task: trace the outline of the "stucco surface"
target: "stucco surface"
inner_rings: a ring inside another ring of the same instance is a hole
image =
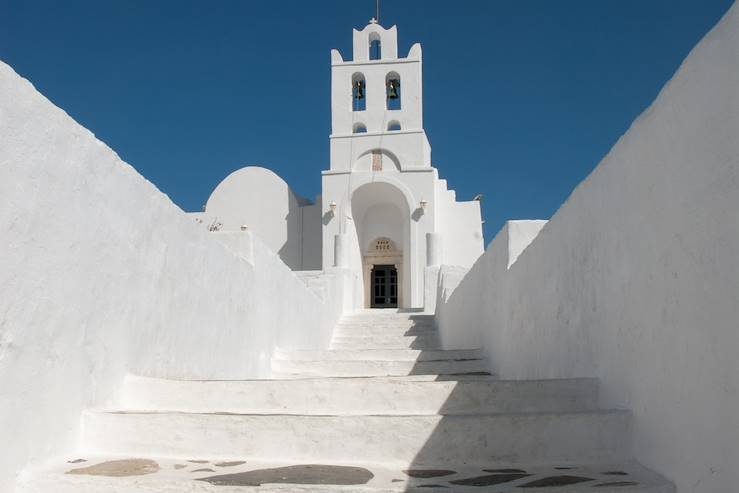
[[[208,227],[217,226],[220,231],[241,231],[244,227],[258,235],[272,251],[277,252],[282,261],[294,270],[309,269],[320,269],[320,236],[304,232],[320,228],[320,218],[317,214],[320,208],[295,194],[285,181],[269,169],[257,166],[247,166],[231,173],[214,190],[208,200],[204,212],[196,215]]]
[[[6,445],[0,464],[0,491],[10,491],[16,474],[26,464],[74,448],[78,437],[81,409],[114,401],[125,373],[178,378],[234,378],[266,376],[274,347],[321,349],[327,347],[335,323],[343,308],[342,274],[331,276],[334,289],[329,302],[323,302],[260,240],[246,231],[227,248],[93,135],[52,104],[8,66],[0,63],[0,310],[0,442]]]
[[[464,278],[449,299],[437,305],[439,325],[447,348],[476,334],[485,346],[493,371],[505,378],[600,377],[602,406],[630,408],[634,414],[634,454],[639,461],[675,481],[680,492],[735,492],[739,483],[739,361],[739,129],[739,9],[736,4],[692,52],[650,108],[646,110],[508,270],[510,229],[506,228]],[[456,335],[461,326],[470,330]]]

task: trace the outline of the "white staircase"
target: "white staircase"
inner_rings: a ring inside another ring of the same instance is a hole
[[[669,482],[631,461],[630,416],[626,411],[597,409],[597,381],[591,379],[504,381],[486,373],[487,363],[478,349],[441,351],[431,316],[376,309],[348,316],[338,326],[329,351],[280,351],[272,361],[276,379],[237,381],[176,381],[134,377],[126,379],[120,410],[90,410],[83,415],[84,438],[79,463],[66,463],[32,476],[21,492],[240,492],[269,491],[445,492],[566,491],[672,493]]]

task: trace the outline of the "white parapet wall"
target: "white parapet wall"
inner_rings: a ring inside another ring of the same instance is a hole
[[[320,300],[263,242],[246,231],[228,239],[207,232],[91,133],[53,105],[8,66],[0,62],[0,300],[0,443],[6,445],[0,461],[0,491],[11,491],[14,480],[22,467],[75,448],[83,408],[112,403],[126,373],[176,378],[227,379],[270,375],[270,356],[276,348],[327,348],[335,323],[346,305],[343,296],[355,284],[342,269],[331,272],[325,286],[332,294]]]
[[[547,221],[541,220],[522,220],[520,221],[508,221],[492,242],[486,254],[479,258],[472,269],[457,266],[445,265],[435,268],[427,268],[427,276],[436,276],[436,282],[428,282],[434,285],[435,301],[426,307],[426,312],[434,312],[434,307],[439,307],[436,311],[437,325],[444,330],[439,331],[442,347],[449,349],[459,349],[479,347],[483,344],[483,336],[486,332],[487,322],[497,315],[492,313],[481,314],[479,310],[500,309],[498,305],[490,305],[485,302],[486,298],[502,299],[506,293],[495,291],[499,289],[507,289],[504,279],[508,271],[527,247],[537,236]],[[463,299],[455,298],[454,306],[455,310],[448,309],[451,296],[464,279],[465,286],[483,286],[489,290],[485,292],[468,293]],[[459,320],[460,314],[470,314],[463,323]]]
[[[449,297],[438,302],[437,321],[447,347],[478,336],[488,354],[493,372],[505,378],[600,377],[602,405],[632,409],[634,416],[634,453],[638,460],[675,481],[679,492],[735,492],[739,483],[739,219],[739,9],[736,4],[692,52],[649,109],[643,113],[598,166],[510,266],[512,228],[508,224]]]

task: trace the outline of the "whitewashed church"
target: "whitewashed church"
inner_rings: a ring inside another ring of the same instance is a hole
[[[423,124],[422,51],[420,44],[414,43],[406,57],[399,56],[396,25],[386,30],[373,19],[364,29],[353,31],[353,60],[344,60],[338,50],[331,50],[332,81],[331,100],[330,168],[322,172],[322,193],[314,203],[296,195],[284,181],[270,170],[259,167],[246,167],[234,172],[219,184],[208,199],[204,213],[193,214],[212,230],[235,231],[247,229],[259,235],[292,270],[320,270],[335,267],[348,268],[361,275],[363,282],[363,306],[368,308],[423,307],[424,267],[444,264],[470,267],[484,250],[480,204],[479,200],[459,201],[432,164],[431,149]]]
[[[629,493],[729,493],[739,485],[739,379],[737,370],[739,302],[739,4],[734,5],[686,58],[669,83],[550,220],[509,220],[484,251],[479,201],[459,202],[435,170],[423,125],[421,46],[414,45],[405,59],[397,55],[397,31],[372,22],[354,35],[352,61],[332,51],[332,120],[330,160],[315,204],[298,196],[273,172],[256,166],[236,170],[213,191],[203,212],[185,213],[140,173],[6,64],[0,61],[0,390],[1,491],[11,493],[270,492],[463,493],[527,491]]]

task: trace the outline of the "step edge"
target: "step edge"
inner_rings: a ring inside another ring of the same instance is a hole
[[[304,380],[333,382],[332,381],[345,383],[350,380],[360,380],[364,383],[370,381],[377,384],[384,380],[393,382],[434,384],[454,382],[458,384],[481,383],[492,383],[504,385],[519,384],[527,384],[534,385],[552,383],[550,384],[567,382],[572,383],[582,382],[599,386],[600,379],[596,377],[586,377],[543,379],[503,379],[490,375],[471,375],[485,378],[462,380],[401,380],[407,377],[415,377],[411,376],[330,376],[323,377],[307,376]],[[124,385],[144,383],[142,381],[156,381],[157,383],[192,384],[204,385],[210,383],[222,383],[227,382],[240,383],[292,382],[296,380],[268,378],[260,379],[204,379],[200,380],[186,379],[174,379],[133,375],[127,375]]]
[[[228,412],[192,412],[180,410],[130,410],[99,408],[90,408],[82,411],[83,417],[99,415],[145,416],[158,415],[196,416],[219,417],[279,417],[290,418],[294,417],[307,418],[380,418],[397,419],[404,418],[411,419],[435,417],[457,419],[483,418],[522,417],[567,417],[590,416],[615,416],[630,417],[632,414],[631,410],[623,409],[602,409],[567,411],[545,411],[461,414],[354,414],[338,414],[330,413],[326,414],[282,413],[250,413]]]

